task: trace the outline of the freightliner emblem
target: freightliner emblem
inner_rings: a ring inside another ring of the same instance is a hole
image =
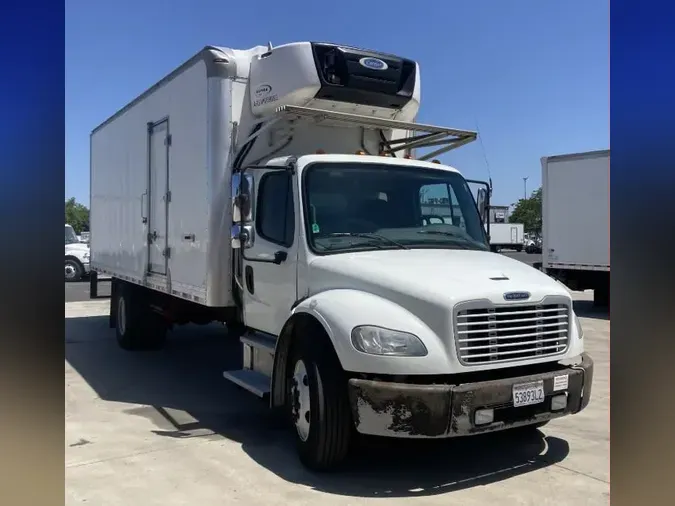
[[[529,299],[531,295],[529,292],[522,291],[520,292],[508,292],[503,294],[504,299],[508,301],[514,301],[525,300]]]

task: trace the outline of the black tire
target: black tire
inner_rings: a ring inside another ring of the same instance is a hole
[[[116,304],[115,315],[115,326],[118,345],[123,349],[129,351],[161,349],[165,343],[168,326],[161,316],[152,310],[138,290],[128,286],[122,285],[117,288],[116,298],[112,301]]]
[[[523,246],[518,246],[515,248],[518,253],[519,251],[519,253],[523,251]]]
[[[353,422],[348,397],[345,376],[330,342],[314,336],[301,336],[293,346],[289,359],[287,390],[287,412],[290,418],[300,460],[304,466],[314,471],[327,471],[339,467],[346,459],[348,452],[353,429]],[[303,383],[309,390],[309,411],[299,412],[302,406],[295,379],[296,367],[299,362],[303,363],[305,374]],[[304,438],[296,424],[296,419],[302,416],[310,422]]]
[[[65,282],[77,282],[81,280],[84,273],[83,267],[80,262],[75,259],[71,258],[65,258]]]

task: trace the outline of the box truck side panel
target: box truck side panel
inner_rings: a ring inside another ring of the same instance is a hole
[[[609,268],[609,155],[591,153],[586,155],[553,157],[543,161],[543,218],[544,258],[545,266],[594,269]]]
[[[206,257],[208,245],[208,215],[207,118],[208,100],[206,67],[201,60],[158,87],[92,133],[91,140],[91,236],[92,266],[113,275],[143,283],[149,267],[154,284],[166,284],[169,291],[178,292],[193,300],[205,299],[206,283]]]
[[[490,243],[494,245],[519,245],[523,244],[523,235],[524,225],[515,223],[490,223]]]

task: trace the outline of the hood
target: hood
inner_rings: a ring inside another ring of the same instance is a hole
[[[336,254],[317,257],[310,262],[310,292],[315,293],[329,289],[344,288],[359,289],[396,300],[396,294],[409,298],[428,301],[436,305],[447,306],[468,300],[489,299],[495,304],[505,304],[504,292],[525,291],[531,293],[529,301],[536,301],[550,295],[561,295],[570,299],[570,293],[564,286],[538,270],[521,262],[496,253],[478,251],[439,249],[411,249],[407,250],[384,250]]]
[[[70,251],[73,252],[77,251],[82,252],[89,252],[90,248],[88,244],[84,243],[74,243],[70,244],[66,244],[65,247],[66,251]]]

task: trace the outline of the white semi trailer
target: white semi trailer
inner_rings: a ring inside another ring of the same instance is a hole
[[[610,150],[597,151],[553,156],[542,158],[542,200],[543,268],[546,273],[564,283],[572,290],[594,289],[594,301],[599,305],[608,305],[610,289],[609,198],[609,182]]]
[[[353,432],[397,438],[447,438],[523,426],[540,426],[551,419],[579,412],[590,402],[593,362],[585,352],[583,334],[568,292],[548,276],[520,262],[490,252],[482,220],[489,205],[489,190],[480,189],[477,203],[460,171],[432,159],[440,154],[477,138],[474,132],[414,123],[420,100],[419,65],[406,58],[338,45],[305,42],[243,50],[208,46],[94,130],[91,136],[91,244],[93,269],[112,276],[110,321],[121,347],[130,350],[160,347],[173,324],[220,321],[242,341],[243,368],[224,372],[225,377],[287,412],[303,464],[314,469],[329,469],[345,459]],[[452,204],[451,220],[436,220],[423,213],[429,198]],[[432,152],[412,159],[413,150],[432,147]]]

